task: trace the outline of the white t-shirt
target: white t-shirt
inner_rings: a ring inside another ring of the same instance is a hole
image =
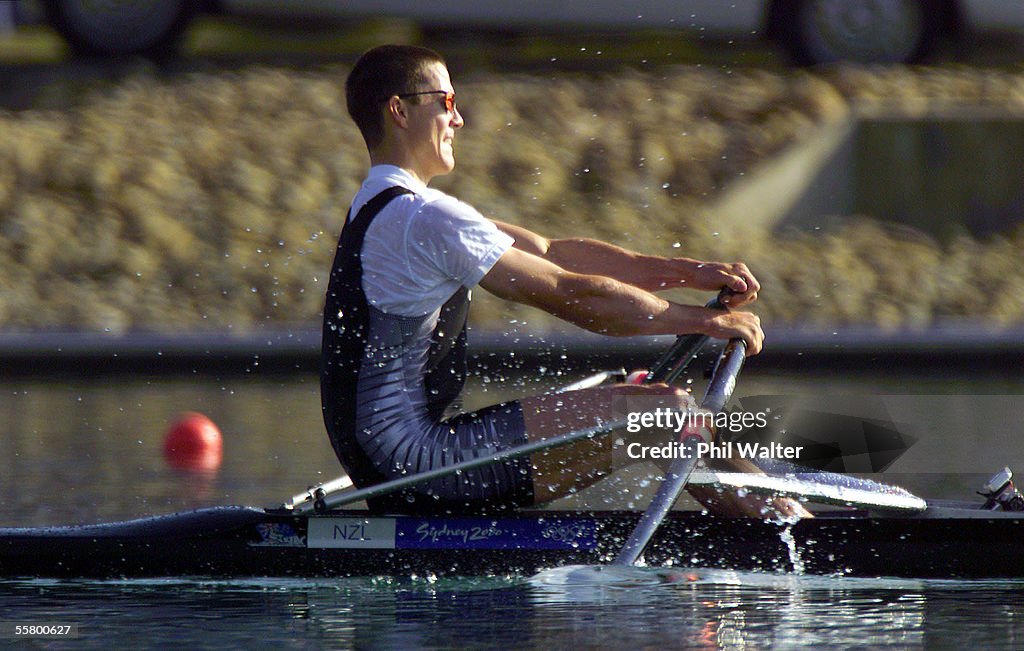
[[[427,187],[402,168],[389,165],[373,166],[353,201],[350,215],[353,219],[368,201],[389,187],[403,186],[416,194],[399,196],[388,203],[374,219],[367,231],[362,249],[363,289],[370,304],[388,314],[412,317],[428,315],[438,309],[462,286],[469,288],[475,286],[515,241],[472,207],[440,191]]]

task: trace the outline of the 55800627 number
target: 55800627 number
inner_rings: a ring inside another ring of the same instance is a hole
[[[37,623],[25,624],[15,623],[0,626],[0,639],[52,638],[78,638],[78,627],[74,624],[41,624]]]

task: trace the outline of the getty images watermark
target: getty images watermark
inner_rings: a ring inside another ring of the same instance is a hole
[[[781,459],[793,461],[799,460],[804,447],[771,441],[752,441],[712,440],[711,431],[718,432],[719,440],[724,432],[737,433],[768,428],[769,414],[765,411],[752,412],[738,411],[713,413],[691,409],[686,410],[664,407],[658,407],[647,411],[628,411],[626,431],[633,434],[651,430],[675,433],[676,440],[656,445],[634,441],[626,444],[626,453],[632,459],[672,459],[683,458],[732,459]],[[699,437],[695,445],[688,445],[683,441],[692,436]]]
[[[713,459],[748,459],[761,468],[773,467],[777,472],[826,471],[837,473],[876,473],[887,471],[896,461],[898,473],[945,473],[986,472],[1000,464],[1020,420],[1020,396],[970,395],[885,395],[820,393],[801,395],[753,395],[734,398],[729,407],[717,414],[699,410],[691,397],[635,395],[617,397],[613,406],[616,416],[627,424],[620,451],[635,459],[659,460],[698,456]],[[979,452],[988,450],[993,453],[983,458]],[[906,454],[914,446],[914,454]]]

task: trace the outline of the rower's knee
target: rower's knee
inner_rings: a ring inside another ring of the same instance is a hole
[[[663,472],[670,466],[674,456],[670,453],[678,447],[678,442],[695,428],[695,415],[702,414],[692,396],[684,390],[663,384],[638,386],[623,385],[616,387],[616,415],[628,424],[614,436],[612,455],[612,465],[615,470],[637,463],[646,462],[652,463]],[[702,433],[702,438],[710,439],[710,432]]]
[[[649,385],[618,385],[613,388],[615,415],[624,416],[628,419],[644,420],[644,414],[650,414],[646,420],[652,420],[656,414],[662,414],[667,411],[680,412],[695,412],[698,408],[691,394],[680,388],[662,384],[653,384]],[[650,428],[649,424],[643,427]]]

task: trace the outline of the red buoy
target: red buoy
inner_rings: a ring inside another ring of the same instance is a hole
[[[209,471],[218,469],[223,459],[223,445],[221,432],[213,421],[201,413],[189,412],[180,416],[167,432],[164,442],[164,457],[171,466],[179,469]]]

